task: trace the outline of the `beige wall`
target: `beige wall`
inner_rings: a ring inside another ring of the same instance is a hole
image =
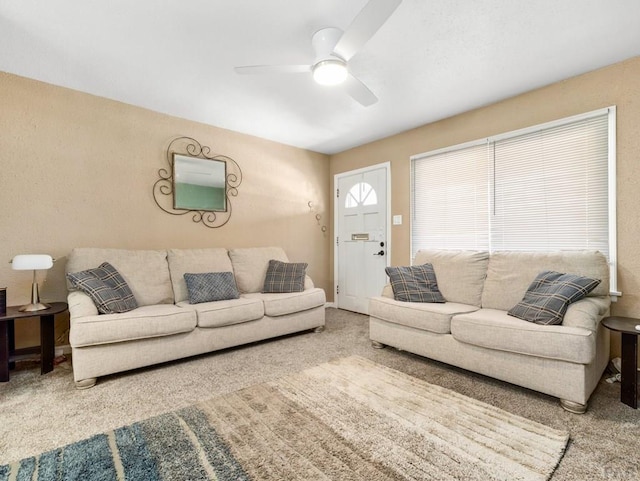
[[[39,273],[42,299],[49,300],[66,300],[64,277],[65,257],[74,246],[95,246],[127,248],[283,246],[292,261],[308,261],[310,274],[318,286],[330,293],[329,256],[329,236],[321,231],[315,216],[320,213],[323,225],[328,223],[329,161],[327,156],[238,133],[161,114],[140,108],[0,72],[0,287],[6,287],[9,305],[27,303],[30,290],[31,272],[11,270],[9,260],[18,253],[49,253],[57,259],[53,269]],[[222,228],[211,229],[192,222],[188,216],[172,216],[160,210],[153,201],[152,188],[160,168],[166,167],[166,149],[171,139],[182,135],[191,136],[218,153],[231,157],[241,166],[244,176],[238,196],[232,199],[233,212],[230,222]],[[37,321],[32,320],[16,323],[17,348],[39,344]],[[57,321],[56,336],[63,335],[69,321],[63,318]]]
[[[308,261],[315,283],[326,290],[329,301],[333,299],[333,197],[333,175],[390,160],[392,172],[392,214],[403,214],[404,225],[391,227],[392,265],[407,264],[410,260],[409,159],[412,155],[616,104],[617,108],[619,288],[624,294],[611,310],[617,315],[640,317],[640,256],[636,255],[637,240],[640,236],[640,199],[638,186],[640,182],[640,88],[640,57],[624,62],[331,156],[327,156],[236,133],[0,72],[0,287],[7,286],[10,305],[27,302],[31,275],[11,270],[8,261],[17,253],[50,253],[59,260],[52,270],[39,275],[47,280],[41,287],[43,299],[64,300],[64,258],[73,246],[95,246],[137,248],[282,245],[293,260]],[[210,230],[183,217],[173,217],[159,210],[151,196],[158,169],[165,167],[165,150],[170,140],[181,135],[192,136],[219,153],[233,157],[243,169],[244,179],[237,198],[232,199],[233,217],[227,226]],[[36,322],[17,325],[17,347],[38,344]],[[63,318],[56,329],[60,335],[67,324]],[[618,339],[614,336],[614,352],[618,351]],[[329,229],[325,235],[320,229],[325,223]],[[322,215],[319,226],[314,215]]]
[[[640,259],[638,241],[640,234],[640,56],[621,63],[576,77],[497,103],[430,124],[332,156],[331,161],[331,179],[336,174],[387,161],[391,161],[392,191],[392,214],[403,214],[404,225],[391,227],[392,252],[391,263],[395,265],[407,265],[410,260],[410,194],[409,190],[410,172],[409,156],[429,151],[613,105],[617,105],[617,160],[618,286],[623,295],[612,308],[613,315],[640,317]],[[614,335],[613,352],[619,352],[619,338]]]

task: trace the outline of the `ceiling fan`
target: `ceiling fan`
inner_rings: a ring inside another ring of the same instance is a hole
[[[315,59],[312,65],[261,65],[234,67],[237,74],[312,73],[315,81],[320,84],[327,85],[336,85],[344,83],[345,90],[351,97],[364,106],[373,105],[378,99],[370,89],[348,71],[348,61],[354,56],[388,19],[400,4],[402,0],[370,0],[354,19],[346,31],[333,27],[324,28],[314,33],[311,40],[312,46],[315,52]]]

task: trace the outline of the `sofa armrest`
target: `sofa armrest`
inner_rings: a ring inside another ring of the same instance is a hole
[[[88,295],[80,291],[73,291],[68,294],[68,308],[70,316],[70,319],[89,316],[98,315],[98,310],[93,301]]]
[[[569,305],[565,314],[562,324],[563,326],[578,327],[585,328],[595,332],[598,328],[600,322],[605,315],[609,312],[610,302],[609,297],[587,297]]]
[[[307,290],[315,288],[315,286],[311,278],[307,275],[306,274],[305,279],[304,289]]]

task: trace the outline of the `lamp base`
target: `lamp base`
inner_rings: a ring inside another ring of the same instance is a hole
[[[50,305],[46,304],[40,302],[38,285],[36,281],[35,274],[36,271],[34,269],[32,286],[31,301],[29,304],[23,306],[18,309],[21,312],[34,312],[44,310],[50,308]]]
[[[21,312],[33,312],[43,310],[50,308],[50,305],[42,303],[33,303],[22,306],[18,310]]]

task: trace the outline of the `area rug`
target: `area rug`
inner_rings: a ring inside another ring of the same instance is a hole
[[[569,437],[568,433],[556,430],[454,392],[425,382],[357,356],[352,356],[320,365],[289,376],[216,397],[193,406],[145,420],[8,465],[0,466],[0,480],[142,480],[146,481],[201,480],[341,480],[548,480],[564,453]]]

